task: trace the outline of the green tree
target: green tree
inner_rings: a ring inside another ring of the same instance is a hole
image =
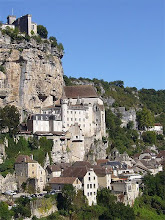
[[[68,212],[68,213],[73,211],[73,201],[74,199],[76,194],[75,189],[72,185],[68,184],[67,184],[63,187],[62,192],[62,194],[58,194],[57,199],[57,205],[58,209],[63,209]]]
[[[143,129],[144,131],[145,127],[148,128],[148,127],[153,125],[154,123],[154,115],[152,114],[150,110],[148,110],[145,106],[143,109],[137,112],[137,120],[139,128],[139,129]]]
[[[0,130],[5,129],[3,128],[8,128],[10,136],[11,135],[13,135],[17,133],[19,124],[20,115],[18,109],[14,106],[7,105],[3,108],[0,108]]]
[[[156,137],[156,133],[152,131],[145,131],[147,132],[143,132],[142,137],[144,142],[150,144],[156,144],[156,139],[157,139]]]
[[[13,212],[9,210],[8,211],[8,207],[7,203],[4,202],[0,202],[0,219],[3,220],[10,220],[12,218]]]
[[[37,32],[40,36],[41,37],[46,39],[48,35],[48,31],[47,31],[46,27],[45,27],[42,25],[37,25]]]

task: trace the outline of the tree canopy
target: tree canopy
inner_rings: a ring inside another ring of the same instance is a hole
[[[47,28],[42,25],[37,25],[37,33],[41,36],[39,37],[47,39],[48,33],[47,29],[45,29]]]
[[[17,133],[19,124],[20,123],[19,118],[20,120],[20,115],[18,109],[14,106],[7,105],[3,108],[0,108],[0,129],[1,131],[6,128],[9,130],[9,134],[11,134],[12,135]]]
[[[149,127],[150,126],[154,125],[154,119],[155,121],[154,116],[153,114],[152,114],[150,110],[148,110],[145,106],[143,109],[137,112],[137,120],[139,127],[139,129],[143,129],[144,131],[144,129]]]

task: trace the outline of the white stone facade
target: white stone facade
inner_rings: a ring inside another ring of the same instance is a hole
[[[97,197],[98,184],[98,180],[97,176],[93,170],[92,168],[91,170],[89,170],[86,174],[83,179],[84,189],[84,194],[87,198],[88,199],[88,203],[91,207],[92,204],[97,204],[96,195]]]

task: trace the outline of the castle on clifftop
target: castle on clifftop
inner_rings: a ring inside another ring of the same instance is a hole
[[[15,29],[17,27],[19,28],[20,32],[28,34],[30,37],[32,34],[32,32],[35,36],[37,33],[37,24],[33,22],[32,21],[32,15],[28,14],[23,16],[22,16],[16,19],[16,16],[12,15],[9,15],[7,18],[7,22],[6,24],[2,24],[1,28],[4,29],[6,29],[6,27],[10,27],[11,29]]]

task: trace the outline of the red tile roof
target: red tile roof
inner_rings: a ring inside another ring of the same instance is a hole
[[[96,92],[94,87],[90,85],[80,85],[78,86],[65,86],[64,89],[65,96],[68,98],[79,98],[77,97],[82,98],[97,98],[98,96]]]

